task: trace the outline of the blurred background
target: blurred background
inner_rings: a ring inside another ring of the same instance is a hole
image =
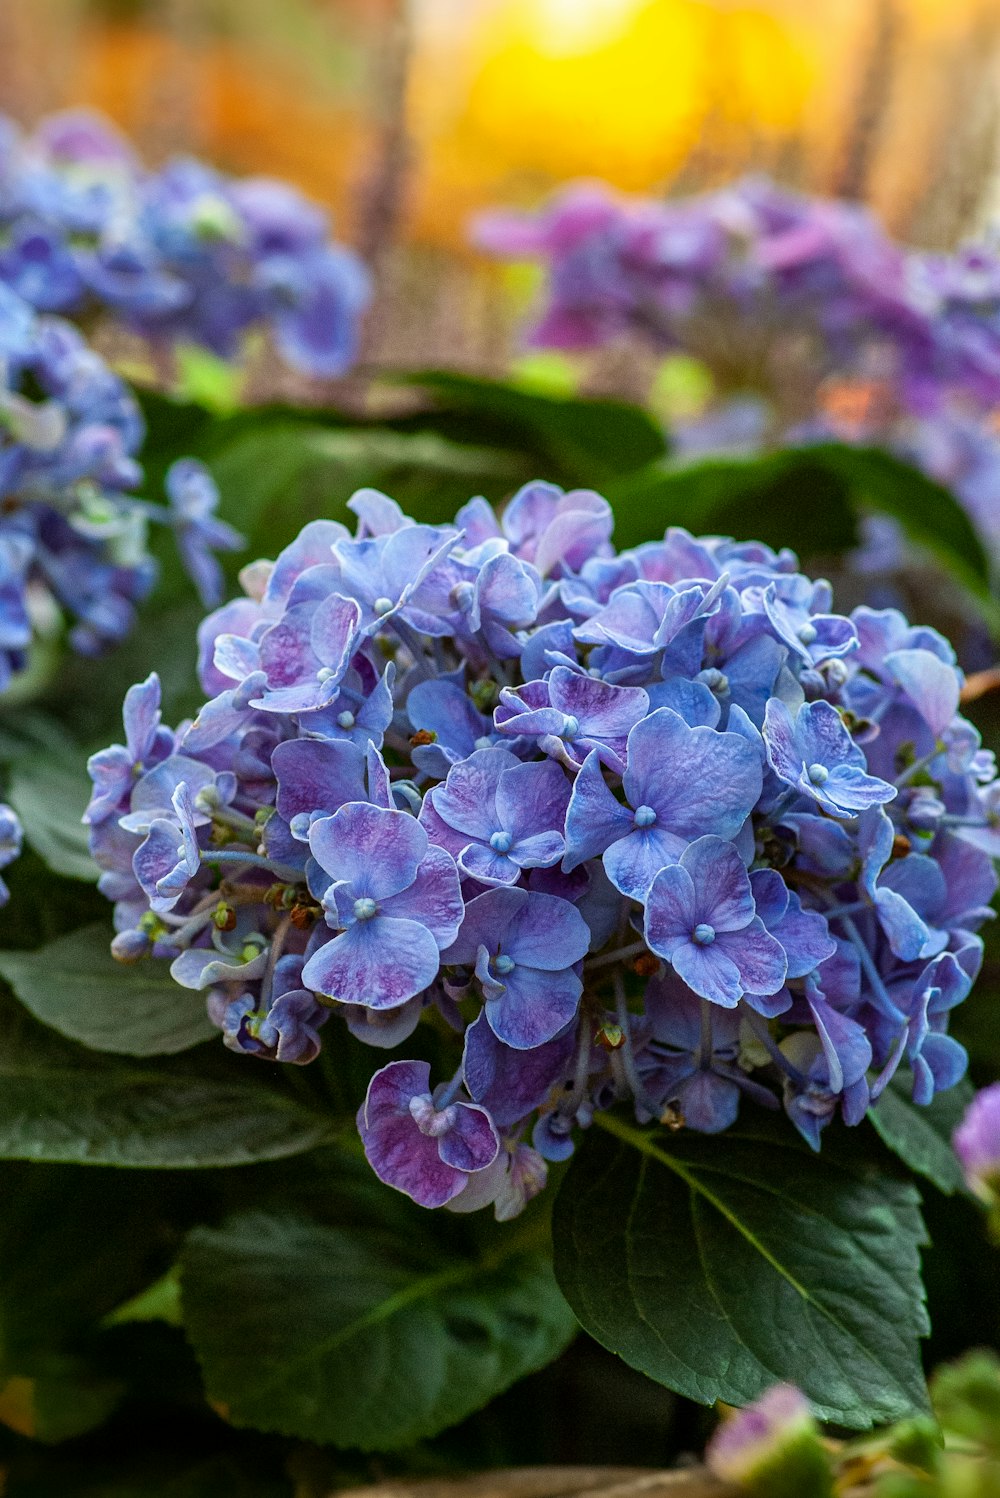
[[[373,262],[380,292],[366,350],[368,362],[405,366],[454,365],[487,372],[503,366],[516,342],[517,312],[531,292],[523,274],[486,263],[468,245],[468,222],[474,211],[496,203],[530,205],[568,178],[597,175],[626,190],[670,194],[717,185],[748,169],[761,169],[792,185],[870,202],[894,234],[912,243],[943,248],[987,227],[998,205],[1000,6],[996,0],[406,0],[0,0],[0,109],[29,125],[54,108],[96,105],[126,129],[152,163],[189,151],[233,172],[273,172],[332,207],[340,232]]]

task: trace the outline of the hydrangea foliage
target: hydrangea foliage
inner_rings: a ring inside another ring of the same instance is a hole
[[[326,378],[343,374],[356,357],[359,320],[369,298],[368,274],[355,254],[332,240],[326,212],[283,182],[260,177],[234,179],[193,158],[174,159],[158,170],[147,169],[109,120],[85,110],[51,115],[28,135],[0,117],[0,279],[38,310],[77,318],[100,310],[159,345],[197,344],[227,359],[236,354],[250,329],[265,328],[288,364],[309,375]]]
[[[334,521],[313,521],[275,560],[244,571],[246,594],[209,615],[198,634],[204,704],[192,722],[163,725],[155,673],[127,694],[124,742],[92,758],[91,845],[115,912],[114,953],[124,961],[164,960],[178,983],[202,992],[229,1048],[253,1057],[304,1064],[349,1032],[380,1050],[357,1124],[377,1175],[424,1204],[516,1214],[599,1111],[627,1103],[640,1121],[719,1133],[745,1108],[782,1109],[813,1148],[836,1117],[857,1125],[901,1067],[920,1105],[961,1078],[967,1061],[947,1022],[976,979],[999,846],[994,760],[958,711],[961,677],[946,639],[890,610],[836,614],[828,587],[800,576],[793,554],[670,528],[662,539],[616,553],[610,507],[596,494],[531,482],[498,514],[481,498],[464,505],[453,525],[414,524],[388,497],[366,489],[351,499],[357,533]],[[440,1076],[405,1051],[420,1020],[433,1024],[455,1064]]]
[[[959,493],[976,522],[1000,544],[995,501],[1000,451],[991,417],[1000,396],[1000,259],[990,247],[969,245],[952,254],[910,250],[892,241],[872,214],[855,203],[797,195],[761,178],[750,178],[713,193],[668,202],[621,196],[598,183],[571,185],[533,216],[499,211],[481,218],[476,233],[485,248],[507,258],[540,260],[547,270],[545,306],[528,334],[532,345],[567,350],[595,349],[629,332],[662,349],[703,359],[717,383],[717,399],[703,414],[678,421],[674,436],[686,452],[742,451],[819,438],[885,443]]]
[[[150,524],[169,526],[206,606],[219,600],[223,579],[214,551],[237,549],[243,538],[214,515],[219,497],[207,470],[193,460],[176,461],[167,475],[168,505],[154,504],[136,496],[143,474],[137,458],[144,436],[144,421],[132,393],[67,320],[35,310],[0,284],[0,692],[25,665],[34,632],[50,630],[54,611],[70,618],[69,644],[79,653],[93,654],[123,638],[133,626],[136,606],[149,593],[157,572],[146,545]]]

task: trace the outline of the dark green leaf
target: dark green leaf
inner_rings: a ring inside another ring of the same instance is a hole
[[[563,1349],[573,1334],[574,1321],[555,1284],[547,1251],[524,1239],[524,1224],[496,1226],[483,1244],[452,1218],[445,1229],[415,1208],[387,1199],[385,1220],[373,1225],[348,1209],[338,1226],[258,1212],[233,1217],[219,1229],[199,1228],[190,1235],[182,1257],[182,1291],[185,1325],[203,1368],[209,1398],[223,1404],[232,1423],[365,1450],[400,1448],[462,1420],[526,1373],[545,1365]],[[373,1187],[362,1179],[357,1190],[368,1197]]]
[[[69,1038],[98,1050],[134,1056],[178,1053],[218,1033],[207,1016],[204,994],[183,988],[171,979],[167,963],[147,960],[129,966],[116,962],[110,953],[111,930],[101,922],[75,931],[31,952],[0,952],[0,974],[8,980],[20,1000],[37,1018]]]
[[[912,1169],[925,1177],[947,1195],[963,1189],[964,1177],[951,1143],[953,1133],[974,1093],[971,1083],[964,1081],[945,1092],[937,1094],[928,1107],[916,1107],[910,1099],[908,1080],[890,1085],[869,1112],[869,1118],[884,1143]]]
[[[427,372],[410,377],[435,397],[439,414],[451,412],[474,420],[477,442],[531,450],[547,468],[532,476],[597,487],[611,478],[636,471],[662,457],[667,447],[663,431],[653,416],[641,408],[620,400],[552,396],[513,384],[449,372]]]
[[[297,1154],[331,1138],[333,1120],[286,1090],[261,1064],[219,1051],[186,1059],[150,1059],[128,1062],[81,1048],[38,1024],[10,1000],[3,1010],[4,1044],[0,1060],[0,1158],[161,1169],[236,1165]]]
[[[919,1272],[919,1248],[925,1237],[915,1188],[878,1171],[863,1155],[825,1148],[817,1157],[796,1141],[784,1119],[737,1127],[720,1139],[641,1130],[614,1115],[602,1115],[575,1158],[559,1192],[553,1221],[558,1283],[588,1333],[641,1371],[694,1400],[745,1404],[780,1379],[799,1384],[824,1419],[860,1429],[926,1408],[917,1341],[929,1331]]]

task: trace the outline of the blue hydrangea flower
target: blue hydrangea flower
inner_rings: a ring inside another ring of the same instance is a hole
[[[433,1082],[425,1062],[393,1061],[374,1076],[358,1124],[376,1173],[425,1204],[515,1216],[603,1109],[629,1105],[640,1123],[722,1133],[746,1107],[779,1108],[814,1149],[828,1128],[859,1125],[895,1075],[921,1106],[960,1078],[968,1061],[949,1024],[977,977],[996,879],[997,768],[959,712],[960,678],[948,643],[889,611],[836,615],[828,589],[799,575],[791,554],[680,531],[615,556],[604,501],[539,483],[522,489],[500,519],[482,499],[463,507],[457,528],[415,526],[388,496],[366,489],[350,502],[358,527],[314,521],[275,559],[244,571],[246,596],[221,606],[199,629],[200,676],[208,701],[175,733],[160,722],[156,676],[129,692],[123,743],[94,756],[88,824],[102,891],[115,903],[114,954],[124,961],[165,961],[175,982],[202,993],[228,1047],[246,1056],[303,1065],[348,1035],[384,1054],[431,1022],[451,1078]],[[476,605],[474,570],[491,579]]]
[[[0,803],[0,870],[7,867],[21,854],[23,839],[23,830],[18,817],[10,806]],[[0,877],[0,907],[8,903],[10,896],[9,890],[5,882]]]

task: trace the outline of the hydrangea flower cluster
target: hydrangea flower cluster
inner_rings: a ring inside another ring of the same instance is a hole
[[[369,276],[356,254],[331,240],[327,213],[285,183],[265,178],[234,179],[194,159],[175,159],[157,171],[147,169],[109,121],[88,111],[69,111],[48,117],[30,134],[22,134],[12,121],[0,117],[0,279],[38,310],[79,317],[100,309],[157,344],[194,343],[228,359],[237,353],[248,329],[266,326],[287,363],[312,377],[342,375],[356,357],[359,319],[369,300]]]
[[[996,766],[958,710],[961,678],[948,642],[893,611],[834,612],[829,585],[800,576],[793,554],[670,528],[662,539],[616,553],[611,508],[597,493],[532,482],[500,514],[473,498],[448,526],[413,524],[387,496],[363,489],[349,502],[358,530],[317,520],[276,558],[244,569],[245,594],[206,618],[199,635],[201,683],[208,699],[192,722],[163,726],[155,674],[127,694],[124,741],[92,758],[91,846],[115,913],[119,959],[166,958],[176,982],[202,992],[229,1048],[256,1057],[305,1064],[346,1029],[380,1050],[403,1045],[423,1019],[454,1054],[454,1072],[438,1077],[424,1059],[390,1059],[373,1074],[357,1125],[377,1175],[423,1204],[515,1214],[598,1111],[628,1100],[641,1120],[717,1133],[733,1123],[742,1104],[782,1108],[813,1147],[836,1115],[856,1125],[901,1066],[920,1105],[961,1078],[967,1062],[947,1023],[977,976],[1000,844]]]
[[[909,250],[893,242],[871,214],[856,204],[795,194],[754,177],[712,194],[669,202],[620,196],[598,183],[569,186],[535,217],[495,211],[478,222],[477,237],[484,247],[507,258],[541,260],[547,268],[546,304],[529,337],[533,345],[568,350],[599,348],[625,333],[636,333],[664,351],[682,351],[704,361],[716,380],[718,400],[705,414],[677,424],[677,443],[689,453],[750,450],[813,438],[885,443],[958,491],[984,532],[1000,543],[995,497],[1000,476],[1000,442],[992,417],[1000,397],[1000,257],[984,247],[966,247],[952,255]]]
[[[219,498],[208,472],[192,459],[175,462],[167,477],[168,506],[149,503],[133,494],[143,475],[136,457],[145,434],[141,413],[130,391],[68,321],[38,313],[0,284],[0,691],[25,667],[35,626],[48,629],[54,609],[71,617],[70,646],[82,654],[93,654],[125,637],[133,625],[136,607],[155,581],[155,565],[146,548],[149,523],[169,525],[206,606],[219,601],[223,578],[214,551],[238,549],[243,538],[214,515]]]

